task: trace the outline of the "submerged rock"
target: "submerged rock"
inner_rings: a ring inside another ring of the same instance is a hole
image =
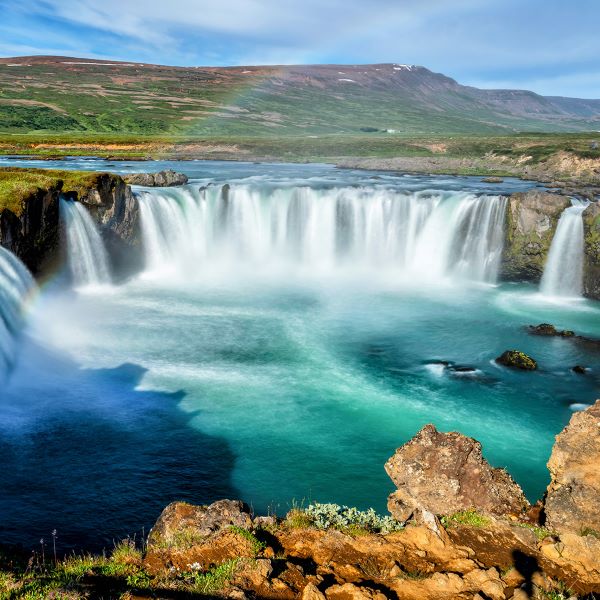
[[[551,481],[548,487],[545,503],[546,526],[561,532],[568,531],[583,535],[589,534],[600,536],[600,399],[595,404],[583,411],[574,413],[567,427],[557,436],[548,465],[551,476]]]
[[[522,352],[517,350],[507,350],[495,359],[497,363],[511,368],[515,368],[523,370],[537,370],[537,363],[533,358]]]
[[[493,176],[491,177],[486,177],[482,179],[482,182],[487,183],[503,183],[504,180],[500,177],[497,177]]]
[[[456,432],[439,433],[433,425],[426,425],[415,437],[398,449],[385,465],[386,471],[398,489],[388,498],[388,509],[397,520],[405,522],[418,510],[425,510],[438,515],[449,514],[474,508],[488,514],[519,514],[529,505],[521,489],[505,470],[493,468],[483,457],[480,442]]]
[[[138,185],[148,187],[169,187],[183,185],[188,182],[188,177],[184,174],[176,172],[172,170],[164,170],[156,173],[141,173],[126,175],[123,177],[126,182],[131,185]]]
[[[532,325],[528,325],[529,333],[533,335],[546,336],[573,337],[575,335],[573,331],[569,330],[558,330],[554,325],[546,323],[542,323],[534,326]]]
[[[574,365],[576,366],[572,367],[571,371],[578,374],[585,375],[587,371],[587,368],[583,366],[579,365]]]

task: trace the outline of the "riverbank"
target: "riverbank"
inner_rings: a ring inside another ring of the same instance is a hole
[[[116,161],[125,160],[221,160],[275,162],[326,162],[344,167],[407,172],[494,176],[513,176],[550,182],[574,183],[579,187],[600,185],[600,150],[595,149],[597,134],[519,134],[504,136],[426,136],[412,137],[398,134],[331,134],[304,136],[224,137],[190,138],[178,137],[106,135],[89,135],[76,137],[72,135],[26,135],[0,136],[0,156],[24,155],[44,159],[54,159],[72,156],[96,156]]]

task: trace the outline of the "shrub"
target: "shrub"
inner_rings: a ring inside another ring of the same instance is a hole
[[[389,516],[380,516],[371,508],[365,511],[361,511],[354,507],[341,506],[336,504],[329,504],[315,503],[308,506],[304,512],[311,520],[313,526],[319,529],[328,529],[332,528],[349,531],[365,530],[368,532],[375,532],[385,534],[400,530],[404,527],[397,521]]]

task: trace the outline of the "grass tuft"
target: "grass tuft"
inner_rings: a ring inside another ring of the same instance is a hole
[[[484,527],[490,524],[490,519],[476,511],[475,509],[470,509],[468,510],[459,511],[451,515],[443,516],[441,519],[442,524],[447,528],[459,526],[463,525],[475,527]]]

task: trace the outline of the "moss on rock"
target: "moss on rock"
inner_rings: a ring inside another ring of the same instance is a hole
[[[500,364],[511,368],[515,368],[523,370],[537,370],[537,362],[531,357],[523,352],[516,350],[507,350],[498,357],[496,358],[496,362]]]

